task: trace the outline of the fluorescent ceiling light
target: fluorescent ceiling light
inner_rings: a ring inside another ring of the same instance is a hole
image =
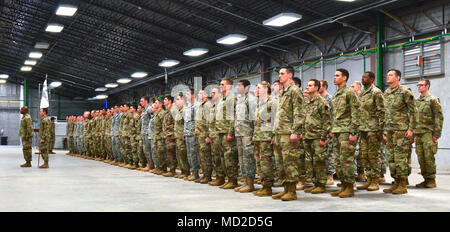
[[[222,44],[230,45],[238,43],[243,41],[247,39],[247,36],[239,34],[231,34],[217,40],[216,42]]]
[[[107,95],[98,95],[97,94],[96,99],[104,99],[108,97]]]
[[[338,0],[336,1],[347,2],[353,2],[357,0]]]
[[[302,15],[294,13],[281,13],[268,19],[263,21],[263,24],[267,26],[272,26],[279,27],[292,23],[301,19],[302,17]]]
[[[165,60],[161,61],[158,65],[161,67],[172,67],[178,65],[180,62],[177,60]]]
[[[36,65],[37,61],[35,60],[26,60],[24,64],[27,65],[31,65],[32,66]]]
[[[104,86],[107,88],[114,88],[118,87],[118,84],[116,83],[109,83]]]
[[[149,74],[145,72],[136,72],[132,74],[131,77],[136,78],[143,78],[147,76]]]
[[[35,44],[35,48],[38,49],[48,49],[49,47],[49,43],[43,42],[38,42]]]
[[[76,13],[77,9],[77,7],[76,6],[66,5],[60,5],[57,10],[56,15],[63,16],[72,16]]]
[[[7,74],[0,74],[0,79],[8,79],[9,77],[9,75]]]
[[[63,84],[61,82],[55,81],[53,82],[51,82],[50,85],[51,86],[55,88],[60,86]]]
[[[60,32],[63,30],[64,26],[60,24],[48,24],[47,28],[46,29],[47,32],[59,33]]]
[[[37,59],[41,58],[43,54],[40,52],[30,52],[29,54],[29,58],[32,58]]]
[[[107,88],[103,87],[98,87],[100,88],[96,88],[95,91],[98,92],[102,92],[107,90]]]
[[[2,79],[4,80],[0,80],[0,84],[5,84],[6,82],[6,80]]]
[[[21,71],[28,72],[32,70],[32,67],[30,66],[22,66],[21,69]]]
[[[199,56],[204,54],[208,52],[210,50],[203,48],[194,48],[184,52],[183,55],[188,56]]]
[[[118,79],[117,82],[121,84],[126,84],[132,81],[131,79],[127,78],[120,78],[122,79]]]

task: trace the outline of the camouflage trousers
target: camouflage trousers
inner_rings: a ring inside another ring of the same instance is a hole
[[[306,162],[310,164],[306,165],[312,167],[312,177],[315,187],[320,186],[325,187],[327,180],[327,169],[326,165],[327,155],[327,150],[328,150],[327,146],[320,146],[320,139],[305,139],[304,144],[306,156]]]
[[[144,135],[143,133],[142,138],[142,149],[143,155],[144,155],[147,162],[152,162],[151,151],[151,141],[148,137],[148,135]]]
[[[151,146],[150,151],[151,160],[153,161],[154,165],[154,167],[158,167],[159,163],[158,157],[157,156],[155,140],[151,139],[150,138],[149,142]]]
[[[366,164],[363,160],[363,158],[361,152],[361,145],[360,132],[358,135],[358,140],[355,149],[355,159],[354,161],[357,172],[358,173],[364,173],[365,169],[368,168],[364,165]]]
[[[165,142],[166,148],[166,153],[167,165],[170,170],[175,170],[177,166],[176,149],[176,141],[175,139],[171,139],[167,138]]]
[[[52,138],[49,143],[49,152],[52,153],[55,145],[55,138]]]
[[[381,172],[380,176],[386,174],[387,166],[388,166],[387,161],[387,155],[386,144],[384,141],[381,145],[380,153],[381,163]]]
[[[336,173],[335,166],[335,156],[333,152],[333,139],[331,138],[328,139],[327,148],[327,174],[331,175]]]
[[[32,137],[24,137],[23,136],[22,141],[23,149],[22,147],[23,154],[25,161],[30,162],[32,161]]]
[[[128,142],[129,144],[129,138],[125,136],[121,136],[120,141],[120,152],[122,156],[122,161],[127,164],[129,164],[128,155],[129,151],[129,147]]]
[[[386,143],[387,150],[389,167],[392,178],[407,178],[409,174],[409,168],[410,156],[412,148],[410,140],[405,137],[406,131],[387,131],[387,145]]]
[[[212,159],[214,167],[215,173],[216,171],[216,176],[223,177],[226,175],[225,170],[226,170],[225,165],[224,155],[223,148],[221,144],[221,139],[222,138],[217,135],[215,135],[210,137],[211,141],[211,149]]]
[[[91,157],[95,157],[96,155],[95,151],[96,153],[94,139],[93,137],[90,137],[89,142],[90,151],[90,155]]]
[[[112,150],[112,141],[110,136],[105,136],[105,145],[106,155],[107,153],[106,158],[109,159],[113,159]]]
[[[136,165],[140,164],[139,163],[139,160],[138,153],[140,149],[139,146],[139,142],[140,141],[136,140],[136,136],[131,136],[130,139],[131,151],[129,157],[131,164]]]
[[[298,157],[299,157],[297,167],[298,165],[298,174],[300,179],[304,179],[309,177],[312,178],[313,176],[313,168],[311,164],[311,162],[306,162],[307,156],[306,158],[305,148],[303,144],[303,142],[298,142],[298,148],[297,150],[299,154]]]
[[[252,136],[236,136],[237,149],[239,158],[239,163],[243,178],[244,177],[245,177],[253,179],[255,178],[256,167],[256,163],[254,155],[254,147],[252,143]]]
[[[187,153],[186,143],[181,137],[176,139],[176,156],[178,164],[183,173],[189,173],[190,169]]]
[[[119,162],[122,162],[122,157],[120,153],[120,141],[118,137],[119,136],[113,136],[112,139],[112,152],[115,160]]]
[[[158,159],[158,163],[157,168],[162,171],[167,171],[166,151],[166,147],[165,144],[164,139],[158,139],[160,140],[155,140],[156,150],[156,154]]]
[[[436,174],[435,155],[437,153],[438,143],[432,140],[432,132],[420,134],[415,134],[416,152],[421,171],[421,175],[426,179],[434,179]]]
[[[272,183],[274,180],[274,176],[273,153],[273,146],[270,141],[254,141],[254,154],[256,165],[257,172],[259,176],[263,179],[264,182],[268,182]]]
[[[362,165],[364,168],[368,177],[376,179],[380,177],[381,169],[381,158],[380,154],[382,141],[377,135],[377,132],[361,132],[360,143],[360,154]]]
[[[212,174],[213,167],[211,151],[211,144],[206,144],[205,139],[207,138],[204,136],[198,136],[197,138],[200,158],[200,162],[203,173],[205,176],[210,177]]]
[[[48,162],[48,159],[49,155],[48,157],[49,147],[49,143],[50,142],[46,141],[43,143],[39,143],[39,148],[40,154],[45,162]]]
[[[354,156],[356,148],[355,149],[356,143],[352,145],[349,141],[349,133],[333,133],[333,145],[334,145],[333,149],[336,156],[336,170],[341,182],[354,183],[355,178]]]
[[[73,136],[69,136],[68,138],[69,152],[71,153],[75,153],[74,141]]]
[[[229,179],[236,179],[238,176],[238,157],[236,143],[236,139],[234,136],[231,142],[226,141],[227,134],[219,134],[219,136],[223,153],[225,163],[226,173]]]
[[[299,142],[291,143],[289,134],[278,134],[274,136],[274,153],[275,157],[279,181],[282,183],[288,182],[293,183],[291,182],[298,183],[300,175],[298,162],[300,154],[298,150]]]
[[[185,136],[186,141],[185,142],[186,146],[186,150],[187,154],[188,162],[190,169],[191,172],[196,171],[197,171],[200,169],[200,165],[198,157],[198,152],[197,141],[194,136]]]

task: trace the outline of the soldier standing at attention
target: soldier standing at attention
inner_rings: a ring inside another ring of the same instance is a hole
[[[365,181],[368,179],[367,178],[364,172],[365,167],[363,161],[362,162],[362,157],[360,154],[360,133],[358,133],[358,141],[356,147],[355,155],[355,159],[354,161],[357,172],[357,181]],[[351,85],[351,87],[356,93],[358,97],[361,96],[362,90],[362,86],[361,82],[357,81],[354,81]]]
[[[334,183],[334,179],[333,175],[336,173],[335,168],[335,157],[333,153],[333,141],[331,137],[328,138],[327,149],[327,181],[326,185],[333,185]],[[332,115],[332,96],[328,93],[327,88],[328,90],[328,83],[325,79],[320,81],[321,85],[320,88],[319,93],[328,103],[330,112]]]
[[[154,102],[155,108],[154,131],[154,137],[156,149],[156,153],[158,158],[158,162],[157,171],[155,171],[155,174],[160,175],[167,172],[166,155],[166,151],[164,138],[163,133],[164,133],[163,126],[165,111],[163,108],[163,104],[161,99],[157,99],[155,103]]]
[[[44,160],[44,164],[38,167],[41,168],[49,168],[48,161],[48,154],[50,139],[50,133],[51,128],[50,121],[47,116],[48,110],[48,108],[41,108],[40,111],[40,115],[42,118],[40,123],[39,132],[39,146],[40,154]]]
[[[306,165],[312,168],[312,177],[314,183],[314,187],[307,188],[304,192],[310,192],[314,194],[324,193],[327,180],[327,171],[326,167],[327,153],[327,139],[331,126],[331,111],[330,113],[328,102],[319,95],[320,81],[312,78],[308,83],[306,90],[309,101],[305,101],[305,121],[303,131],[303,143],[304,143],[307,160],[310,164]]]
[[[399,84],[401,77],[401,71],[394,69],[389,69],[387,75],[387,82],[390,87],[385,92],[386,118],[385,123],[386,137],[387,141],[386,145],[387,149],[389,166],[390,172],[395,181],[391,188],[382,190],[386,193],[403,194],[407,193],[407,180],[409,173],[409,158],[408,158],[412,148],[410,141],[413,137],[413,131],[415,128],[417,110],[413,93],[407,88]]]
[[[55,145],[55,122],[56,118],[55,117],[51,117],[51,134],[50,138],[51,137],[49,150],[49,154],[57,154],[53,152],[53,149]]]
[[[143,153],[146,159],[147,163],[146,167],[141,170],[143,171],[148,171],[153,168],[151,164],[151,146],[149,138],[149,124],[151,116],[151,112],[149,102],[149,97],[143,96],[140,100],[140,104],[143,108],[141,116],[141,131],[142,143]]]
[[[233,189],[238,186],[237,182],[238,168],[238,158],[236,146],[236,141],[234,127],[234,114],[236,103],[236,99],[232,91],[233,81],[229,78],[223,78],[220,83],[220,88],[222,92],[223,96],[219,100],[216,106],[215,111],[215,127],[219,136],[221,151],[222,149],[225,162],[226,173],[228,178],[228,182],[224,185],[220,186],[220,188],[225,189]]]
[[[349,77],[349,72],[345,69],[336,69],[334,77],[334,84],[338,86],[338,91],[334,94],[332,102],[333,108],[332,123],[332,127],[331,131],[333,138],[334,149],[336,157],[336,170],[341,181],[341,189],[330,194],[333,196],[338,196],[342,198],[350,197],[354,197],[354,185],[355,179],[354,160],[355,148],[357,141],[357,133],[359,130],[360,117],[359,102],[356,92],[346,85]]]
[[[155,173],[156,169],[154,168],[159,166],[157,165],[159,164],[156,152],[156,148],[155,141],[154,137],[155,133],[154,134],[155,128],[154,122],[156,111],[157,113],[155,103],[153,103],[150,107],[151,112],[151,116],[149,122],[149,130],[148,135],[150,146],[150,158],[149,168],[150,168],[149,172],[151,173]]]
[[[212,172],[213,168],[211,149],[211,142],[206,143],[206,138],[208,138],[209,130],[209,124],[211,115],[211,111],[212,103],[208,100],[208,96],[205,90],[200,90],[198,94],[199,103],[199,107],[197,107],[195,114],[195,135],[197,139],[199,149],[198,149],[200,156],[203,173],[203,177],[200,181],[201,184],[205,184],[211,181]],[[196,157],[191,157],[194,159],[190,162],[192,170],[192,164],[196,162],[197,169],[199,165]]]
[[[195,119],[195,110],[198,106],[195,102],[194,89],[189,89],[186,93],[185,105],[183,105],[183,112],[182,116],[184,117],[184,128],[182,133],[184,136],[188,162],[185,166],[189,167],[187,174],[191,171],[192,175],[186,179],[189,181],[194,181],[198,183],[200,182],[200,179],[198,173],[200,166],[198,156],[198,142],[196,137],[195,128],[196,124]],[[203,171],[204,176],[203,183],[205,178],[210,180],[210,175],[205,168]]]
[[[174,98],[167,94],[164,98],[164,103],[166,110],[164,117],[163,126],[163,131],[165,139],[166,153],[167,164],[170,171],[164,173],[163,176],[168,177],[173,177],[176,173],[177,162],[176,157],[176,143],[174,127],[174,120],[173,115],[176,113],[172,112],[177,110],[174,108],[172,109]]]
[[[216,111],[217,105],[222,96],[218,88],[213,88],[211,95],[212,100],[211,101],[211,114],[208,121],[208,136],[205,140],[206,144],[211,144],[211,153],[213,161],[214,168],[216,173],[216,179],[207,183],[210,185],[215,186],[220,186],[224,185],[225,181],[225,170],[224,165],[223,152],[219,135],[216,129]]]
[[[375,80],[375,74],[372,72],[365,72],[362,77],[362,82],[365,87],[359,98],[360,102],[360,115],[361,119],[360,132],[360,160],[367,174],[367,183],[356,188],[360,190],[366,189],[369,191],[374,191],[379,189],[378,181],[379,181],[381,170],[381,159],[380,155],[384,125],[385,115],[385,108],[384,99],[382,91],[373,84]]]
[[[185,127],[185,106],[184,108],[185,102],[185,98],[182,92],[177,97],[175,102],[175,106],[178,110],[175,113],[174,118],[175,126],[176,148],[176,155],[178,164],[181,170],[181,173],[174,176],[176,178],[183,178],[189,176],[190,170],[188,162],[187,152],[186,145],[186,141],[184,133]]]
[[[273,199],[280,199],[284,201],[297,200],[296,185],[300,177],[300,172],[304,172],[304,170],[299,170],[298,162],[299,158],[298,144],[301,140],[302,128],[304,121],[303,107],[304,101],[302,92],[294,83],[292,79],[294,74],[294,70],[291,66],[281,67],[279,74],[280,82],[283,86],[283,90],[280,94],[278,109],[275,119],[274,132],[275,136],[273,141],[274,145],[274,151],[279,179],[284,186],[284,191],[272,196]]]
[[[253,95],[249,95],[248,91],[251,83],[247,80],[239,80],[237,86],[238,97],[236,106],[235,133],[237,143],[237,147],[242,175],[246,179],[243,185],[235,188],[235,191],[243,193],[255,191],[254,183],[256,168],[256,163],[254,155],[254,147],[252,143],[252,140],[254,128],[253,120],[255,119],[255,108],[257,101]]]
[[[420,96],[416,101],[418,113],[416,127],[414,131],[416,146],[416,151],[421,171],[424,181],[416,185],[416,187],[423,188],[436,188],[435,175],[436,173],[435,156],[438,146],[438,140],[441,136],[443,121],[443,117],[442,108],[439,99],[429,94],[430,80],[420,80],[417,86]]]
[[[111,131],[112,115],[112,111],[115,109],[111,108],[113,109],[107,111],[106,119],[105,134],[105,148],[107,156],[106,157],[105,163],[107,163],[111,164],[114,160],[112,152],[112,148]]]
[[[128,155],[128,142],[129,132],[127,127],[128,123],[128,109],[129,111],[128,105],[124,104],[122,108],[122,115],[120,121],[119,137],[120,143],[120,152],[122,159],[121,165],[120,163],[119,166],[123,167],[129,164]]]
[[[20,113],[23,115],[22,119],[20,123],[20,130],[19,134],[22,140],[23,149],[23,155],[26,162],[19,167],[21,167],[25,168],[26,167],[31,167],[32,155],[32,139],[33,135],[32,120],[31,116],[28,113],[28,108],[25,106],[20,109]]]

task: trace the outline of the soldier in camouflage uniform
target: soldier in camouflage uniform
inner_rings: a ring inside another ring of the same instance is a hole
[[[199,106],[195,102],[194,93],[192,89],[186,92],[186,104],[184,107],[184,127],[183,132],[185,139],[185,145],[187,150],[187,154],[188,162],[191,174],[190,176],[186,177],[188,181],[194,181],[198,183],[200,180],[198,173],[200,166],[198,156],[199,158],[198,145],[198,141],[195,136],[196,136],[195,129],[196,124],[195,119],[195,109]],[[209,171],[208,171],[206,167],[203,171],[204,177],[202,180],[204,184],[205,179],[210,179]]]
[[[165,139],[166,153],[167,165],[170,170],[162,175],[166,177],[171,177],[175,176],[176,172],[177,163],[176,156],[176,141],[174,127],[174,120],[173,115],[175,114],[174,111],[176,111],[176,107],[172,108],[174,99],[171,95],[164,96],[164,103],[166,110],[164,117],[163,126],[163,134]]]
[[[123,162],[123,160],[121,152],[121,142],[119,138],[120,127],[123,114],[123,107],[121,106],[116,109],[116,111],[114,123],[112,126],[112,128],[113,134],[112,132],[113,138],[113,153],[115,157],[116,163],[115,161],[115,165],[118,165]]]
[[[220,84],[220,88],[223,95],[218,102],[215,107],[215,128],[218,134],[220,142],[220,147],[223,152],[224,156],[227,178],[228,176],[228,182],[219,188],[226,189],[233,189],[238,186],[237,182],[238,168],[238,158],[236,146],[236,141],[234,129],[234,114],[236,102],[236,99],[234,95],[231,91],[233,85],[233,81],[228,78],[223,78]]]
[[[418,90],[421,95],[416,101],[417,109],[418,110],[416,127],[414,131],[416,146],[416,151],[421,171],[424,181],[416,185],[416,187],[423,188],[436,188],[435,176],[436,174],[435,156],[438,146],[438,140],[441,136],[443,121],[443,117],[442,108],[439,99],[429,94],[430,82],[429,80],[421,80],[418,84]]]
[[[327,180],[327,171],[326,167],[327,153],[327,140],[331,125],[331,114],[327,100],[320,96],[318,92],[320,88],[320,80],[312,79],[308,81],[307,90],[307,96],[309,100],[305,101],[304,109],[305,115],[305,122],[303,125],[303,142],[305,146],[306,160],[310,164],[306,165],[312,167],[312,174],[314,185],[315,186],[305,189],[305,192],[309,192],[315,194],[324,193]]]
[[[55,120],[56,120],[53,116],[51,119],[51,127],[50,131],[51,135],[50,137],[51,139],[50,141],[49,154],[56,154],[53,151],[55,144],[55,136],[56,138],[55,131]]]
[[[207,183],[210,185],[215,186],[221,186],[225,184],[225,164],[223,156],[223,152],[220,138],[218,132],[216,128],[216,108],[218,103],[222,96],[218,88],[213,88],[211,94],[211,107],[209,120],[207,117],[208,125],[208,136],[205,140],[206,144],[211,144],[211,152],[213,164],[216,175],[216,179]]]
[[[303,106],[304,102],[304,98],[301,91],[293,82],[294,69],[291,66],[281,67],[279,74],[280,82],[283,86],[283,90],[280,95],[278,110],[275,118],[274,131],[275,136],[273,140],[274,144],[274,151],[279,179],[284,186],[284,191],[272,196],[273,199],[280,199],[284,201],[288,201],[297,199],[296,189],[296,185],[299,180],[300,176],[304,175],[304,170],[300,170],[305,168],[298,165],[300,153],[298,150],[302,132],[302,126],[304,122]]]
[[[129,140],[129,128],[127,127],[129,119],[129,112],[128,114],[129,107],[126,105],[123,106],[122,116],[120,120],[120,128],[119,132],[120,146],[120,151],[122,158],[122,163],[118,165],[122,167],[123,167],[130,164],[130,162],[128,158],[129,150],[129,144],[128,146]]]
[[[75,156],[78,156],[76,155],[81,154],[80,143],[80,134],[79,136],[80,130],[80,116],[75,116],[74,129],[73,134],[74,140],[75,152]]]
[[[74,117],[72,116],[69,117],[69,123],[68,121],[69,126],[68,137],[69,146],[69,150],[70,154],[75,154],[74,140],[73,136],[74,128]]]
[[[203,177],[200,181],[201,184],[205,184],[211,181],[212,172],[213,168],[211,148],[211,143],[206,143],[206,138],[208,138],[209,130],[209,124],[211,120],[211,111],[212,103],[208,99],[207,94],[205,90],[201,90],[198,94],[199,104],[196,110],[195,115],[195,133],[198,144],[203,174]],[[193,158],[189,163],[196,165],[197,169],[199,165],[196,157],[191,157]]]
[[[270,96],[270,84],[265,81],[259,83],[256,90],[256,94],[258,98],[258,104],[256,112],[256,119],[254,123],[254,131],[252,140],[254,145],[254,153],[258,174],[261,178],[263,188],[252,193],[257,196],[272,196],[272,187],[274,179],[273,154],[273,146],[271,142],[273,137],[273,120],[275,111],[273,111],[272,101]]]
[[[177,98],[173,107],[177,109],[174,116],[175,123],[174,128],[175,126],[176,148],[176,156],[178,165],[181,169],[181,173],[174,176],[176,178],[184,178],[190,175],[190,168],[189,166],[186,145],[186,141],[184,133],[185,127],[185,119],[184,121],[185,113],[185,98],[182,92],[177,97]]]
[[[334,184],[334,180],[333,175],[336,173],[335,168],[335,157],[333,151],[333,140],[330,136],[328,139],[327,148],[327,184],[325,185],[332,185]],[[332,96],[328,93],[327,89],[328,87],[328,83],[326,80],[322,80],[320,81],[321,85],[319,92],[320,95],[326,100],[327,100],[331,114],[333,110],[332,105]]]
[[[112,148],[111,131],[112,113],[109,109],[107,112],[107,114],[105,120],[105,130],[104,128],[105,138],[104,136],[106,154],[106,158],[105,162],[107,163],[111,163],[114,159],[112,153]]]
[[[151,112],[149,102],[149,98],[147,97],[142,97],[140,101],[140,105],[143,107],[141,117],[141,128],[142,146],[143,154],[147,163],[142,170],[143,171],[149,171],[150,169],[154,169],[154,165],[152,161],[151,154],[151,144],[149,138],[149,124],[151,116]]]
[[[22,141],[23,149],[22,148],[24,158],[26,162],[19,167],[31,167],[32,155],[32,140],[33,136],[32,119],[30,115],[28,113],[28,108],[25,106],[21,108],[20,112],[23,116],[21,121],[20,124],[20,128],[19,137],[20,135]]]
[[[374,191],[379,189],[378,183],[380,176],[381,159],[380,155],[384,125],[385,115],[385,110],[384,99],[382,91],[373,84],[375,80],[375,74],[372,72],[365,72],[362,77],[362,82],[365,87],[359,98],[360,102],[360,116],[361,120],[360,131],[360,154],[359,154],[362,165],[365,169],[362,173],[367,172],[367,182],[363,185],[356,188],[360,190],[366,189],[369,191]]]
[[[129,146],[130,150],[129,154],[130,166],[126,166],[127,168],[132,169],[137,169],[139,166],[139,159],[138,154],[140,134],[140,128],[141,130],[139,123],[140,116],[136,111],[136,110],[133,106],[131,107],[130,108],[130,113],[127,128],[128,131],[129,129]]]
[[[160,175],[167,172],[166,153],[166,148],[163,133],[164,133],[163,126],[164,121],[165,111],[163,108],[163,103],[161,99],[157,99],[155,103],[155,108],[154,131],[154,141],[156,149],[156,153],[158,160],[157,169],[154,174]]]
[[[409,158],[408,158],[412,148],[410,141],[413,137],[413,131],[415,128],[417,110],[415,104],[414,96],[412,92],[405,87],[399,84],[401,76],[401,72],[398,70],[392,69],[388,71],[387,78],[387,83],[391,86],[384,93],[385,97],[386,113],[385,127],[387,140],[387,149],[390,172],[395,181],[391,188],[382,190],[386,193],[403,194],[407,193],[407,180],[409,173]]]
[[[50,138],[50,129],[51,125],[50,121],[47,116],[48,110],[47,108],[41,108],[40,111],[40,115],[42,118],[40,123],[39,132],[39,146],[40,154],[44,160],[44,164],[38,167],[41,168],[49,168],[48,161],[48,154]]]
[[[338,196],[342,198],[350,197],[354,197],[354,189],[355,175],[354,160],[355,148],[357,141],[357,133],[359,130],[360,116],[359,101],[357,95],[351,88],[346,85],[349,77],[348,71],[344,69],[337,69],[334,76],[334,84],[338,86],[338,91],[334,94],[332,102],[333,111],[332,120],[332,127],[331,131],[333,138],[334,149],[336,160],[336,170],[341,182],[341,189],[330,194],[333,196]]]
[[[117,158],[117,147],[115,137],[116,137],[115,134],[116,130],[115,129],[117,121],[118,111],[118,107],[116,106],[112,108],[111,111],[112,116],[110,120],[110,131],[111,147],[111,151],[113,160],[109,164],[116,165],[118,159]]]
[[[254,126],[253,122],[255,119],[255,111],[257,100],[254,96],[247,93],[251,83],[247,80],[239,80],[237,86],[238,98],[236,106],[235,133],[240,163],[240,168],[245,181],[243,185],[235,188],[235,191],[243,193],[255,191],[254,183],[256,167],[256,163],[254,155],[254,148],[252,141]]]
[[[143,146],[142,127],[142,115],[143,109],[141,105],[138,105],[137,110],[137,114],[139,117],[137,118],[136,125],[138,134],[137,139],[138,137],[137,146],[137,155],[140,165],[141,166],[137,169],[142,171],[147,165],[147,160],[144,154],[143,150]]]
[[[155,123],[154,125],[155,115],[157,111],[155,103],[153,103],[150,108],[151,112],[151,116],[149,122],[149,126],[148,135],[150,146],[150,151],[151,163],[149,172],[154,173],[157,171],[155,167],[158,167],[159,163],[158,157],[157,157],[155,141],[154,137],[155,133],[154,134],[155,128]]]

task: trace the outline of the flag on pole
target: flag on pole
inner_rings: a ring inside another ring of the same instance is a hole
[[[45,81],[44,81],[42,93],[40,105],[40,108],[48,108],[49,106],[48,94],[47,87],[47,77]]]

